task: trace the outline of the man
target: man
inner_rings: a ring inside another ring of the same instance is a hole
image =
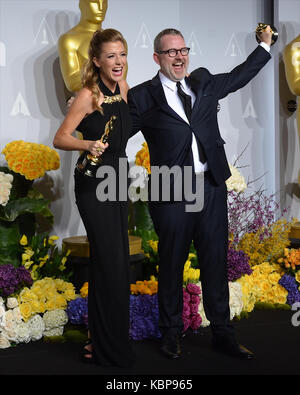
[[[158,34],[154,42],[154,60],[160,67],[158,74],[151,80],[143,83],[129,90],[128,101],[133,122],[133,134],[142,131],[149,148],[151,166],[181,167],[192,166],[194,181],[198,173],[204,175],[204,202],[202,211],[190,212],[186,210],[187,201],[149,201],[149,209],[159,240],[159,277],[158,281],[159,325],[162,336],[161,350],[167,357],[177,358],[181,355],[180,336],[183,327],[182,320],[182,308],[183,304],[182,287],[183,269],[192,240],[196,249],[200,268],[205,313],[211,324],[213,338],[212,345],[217,350],[240,358],[249,359],[253,356],[252,352],[238,344],[230,320],[228,283],[227,276],[228,225],[227,212],[227,192],[225,180],[231,176],[224,149],[224,143],[219,131],[217,121],[217,105],[219,100],[247,84],[270,59],[271,32],[269,27],[261,35],[262,42],[249,56],[247,60],[229,73],[211,75],[208,70],[201,68],[195,70],[186,78],[189,62],[188,49],[181,33],[175,29],[167,29]],[[182,97],[188,97],[184,94],[190,95],[192,111]]]

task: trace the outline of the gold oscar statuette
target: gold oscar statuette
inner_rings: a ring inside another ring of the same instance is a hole
[[[102,159],[101,157],[86,153],[82,161],[77,162],[77,169],[81,172],[88,176],[92,177],[96,177],[96,173],[98,168],[102,163]],[[100,142],[104,144],[108,141],[109,135],[113,129],[113,123],[116,119],[117,118],[114,114],[107,123],[106,122],[105,129],[105,130],[100,139]]]
[[[267,28],[268,24],[262,23],[258,23],[258,24],[255,31],[256,39],[259,44],[261,41],[259,35],[262,32]],[[272,45],[277,41],[278,37],[278,33],[277,29],[273,26],[270,25],[271,29],[272,36],[272,40],[271,45]]]

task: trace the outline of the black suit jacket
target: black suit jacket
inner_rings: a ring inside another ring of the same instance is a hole
[[[217,119],[217,109],[218,101],[247,84],[271,58],[270,54],[259,45],[248,57],[245,62],[234,68],[231,72],[213,75],[205,68],[199,68],[193,71],[187,79],[187,82],[196,94],[196,100],[193,106],[191,124],[187,124],[167,103],[158,74],[152,79],[130,89],[128,93],[128,102],[133,123],[132,135],[141,130],[149,148],[151,165],[161,166],[165,165],[171,167],[176,165],[182,166],[193,166],[192,146],[192,131],[201,143],[205,151],[209,168],[216,183],[220,184],[231,176],[224,148],[224,141],[220,134]]]

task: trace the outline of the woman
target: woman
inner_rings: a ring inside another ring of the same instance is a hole
[[[131,366],[134,360],[133,353],[129,340],[129,257],[128,234],[128,201],[98,201],[96,194],[97,186],[104,178],[96,178],[94,174],[87,172],[85,166],[87,154],[100,158],[103,164],[111,166],[115,170],[117,186],[118,179],[119,158],[126,158],[125,149],[131,125],[127,102],[127,84],[124,80],[125,67],[127,63],[126,42],[121,33],[113,29],[94,32],[89,49],[89,59],[83,74],[83,87],[72,104],[64,120],[56,134],[53,143],[57,149],[83,151],[78,161],[75,171],[75,191],[76,203],[87,232],[90,248],[89,289],[88,302],[89,330],[89,339],[84,348],[83,360],[106,366]],[[112,116],[116,117],[107,143],[101,143],[100,138]],[[83,136],[82,140],[72,136],[73,130],[79,130]]]

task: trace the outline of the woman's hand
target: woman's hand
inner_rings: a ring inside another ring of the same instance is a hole
[[[103,144],[100,140],[95,140],[97,141],[90,141],[88,145],[88,151],[94,156],[101,156],[108,147],[110,145],[107,143]]]

